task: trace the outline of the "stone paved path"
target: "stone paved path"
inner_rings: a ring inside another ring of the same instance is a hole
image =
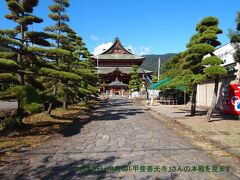
[[[169,167],[174,166],[179,166],[184,167],[188,165],[214,165],[216,162],[201,151],[191,146],[188,140],[179,137],[171,130],[162,125],[160,121],[152,116],[142,107],[137,107],[127,100],[115,98],[105,103],[103,108],[98,109],[90,118],[91,122],[76,126],[73,133],[65,137],[54,139],[46,143],[40,147],[24,155],[22,160],[16,161],[5,167],[0,167],[0,179],[167,179],[178,179],[182,180],[193,179],[239,179],[230,173],[196,173],[176,172],[146,172],[140,172],[140,165],[154,167],[153,171],[156,170],[155,166],[165,166]],[[131,169],[138,166],[138,170],[115,172],[111,172],[105,169],[106,167],[126,166],[128,165]],[[103,171],[87,171],[81,172],[83,165],[95,165],[103,168]]]

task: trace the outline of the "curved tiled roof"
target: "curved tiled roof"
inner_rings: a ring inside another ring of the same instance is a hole
[[[142,60],[146,58],[144,57],[138,56],[133,54],[130,50],[126,49],[122,44],[119,38],[116,38],[113,43],[112,46],[100,54],[96,55],[93,57],[94,59],[103,60]]]
[[[114,52],[114,49],[118,48],[116,49],[120,50],[120,54],[131,54],[132,56],[132,52],[131,52],[124,47],[121,42],[119,38],[115,38],[115,39],[111,47],[106,50],[102,53],[100,54],[111,54],[115,53],[119,54],[119,52]]]
[[[114,59],[128,60],[132,60],[145,59],[145,57],[138,56],[131,54],[102,54],[94,56],[95,59],[99,59],[104,60],[102,59],[109,60],[113,59],[116,60]]]
[[[120,71],[122,73],[126,74],[130,74],[131,70],[132,72],[132,67],[97,67],[98,71],[98,74],[106,74],[111,73],[115,71]],[[150,71],[139,68],[137,72],[140,73],[152,73],[152,71]]]
[[[118,80],[118,78],[116,78],[116,80],[108,85],[111,87],[127,87],[128,85],[123,83]]]

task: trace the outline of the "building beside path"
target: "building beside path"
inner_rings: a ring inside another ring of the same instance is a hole
[[[116,38],[114,41],[112,46],[108,49],[103,50],[103,52],[99,54],[94,56],[92,59],[94,60],[99,78],[100,78],[102,86],[102,91],[109,91],[114,94],[120,94],[124,91],[126,92],[128,88],[129,82],[131,78],[130,72],[132,71],[132,66],[135,65],[141,66],[142,62],[143,64],[144,57],[133,54],[130,49],[126,49],[122,44],[119,38]],[[150,71],[139,68],[137,72],[138,72],[141,77],[145,74],[146,74],[151,77],[152,71]]]
[[[229,43],[219,48],[214,51],[214,54],[223,60],[224,64],[221,66],[224,66],[228,71],[228,73],[226,77],[224,77],[220,78],[219,83],[218,95],[217,100],[217,109],[222,109],[223,99],[223,95],[230,83],[231,84],[236,83],[235,80],[236,77],[234,73],[235,71],[236,63],[233,56],[235,52],[235,49],[233,44]],[[197,86],[197,104],[198,106],[209,107],[211,104],[213,96],[214,90],[214,81],[212,80],[206,80],[206,81],[202,83]],[[207,57],[211,55],[208,55],[204,57]]]

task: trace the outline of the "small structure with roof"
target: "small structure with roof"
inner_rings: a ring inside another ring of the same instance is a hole
[[[113,82],[109,84],[110,91],[110,95],[116,94],[123,95],[125,91],[126,89],[127,91],[128,85],[123,83],[119,81],[117,77],[116,78],[114,82],[113,80]]]

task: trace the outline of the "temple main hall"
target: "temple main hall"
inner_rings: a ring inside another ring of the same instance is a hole
[[[110,90],[110,92],[117,93],[124,91],[128,89],[129,82],[131,78],[130,72],[132,71],[132,67],[133,65],[137,65],[140,67],[143,62],[145,58],[141,56],[134,55],[131,51],[131,50],[125,48],[122,44],[119,38],[116,38],[113,43],[111,47],[109,49],[103,50],[103,52],[99,54],[94,56],[93,59],[95,62],[96,67],[98,76],[100,78],[102,86],[102,91]],[[139,68],[137,72],[138,72],[141,78],[145,75],[151,77],[152,71],[145,70],[141,68]]]

